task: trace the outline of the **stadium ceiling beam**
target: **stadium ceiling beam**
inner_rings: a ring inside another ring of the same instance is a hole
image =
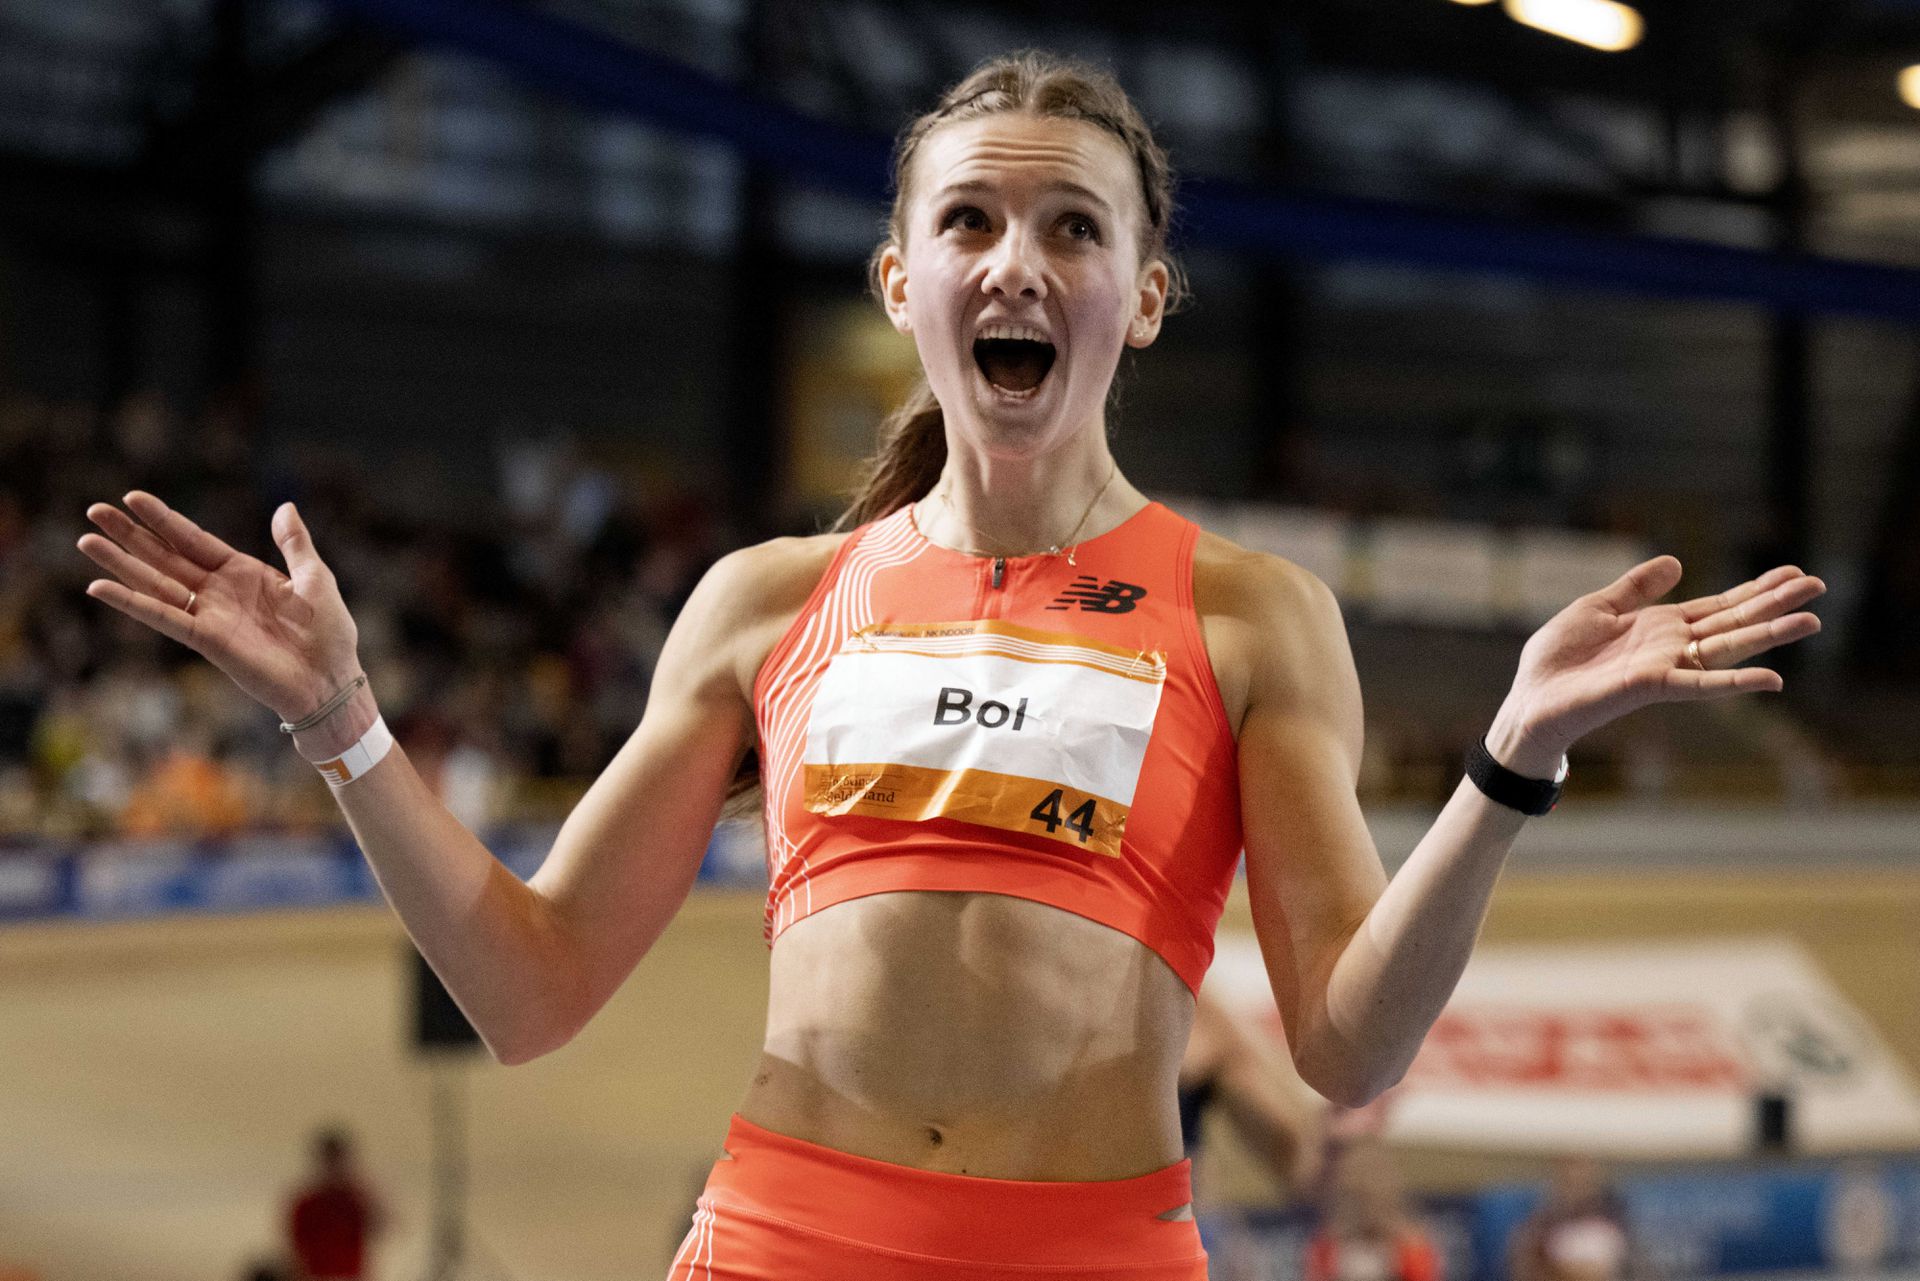
[[[797,62],[815,72],[814,82],[827,88],[838,103],[842,116],[862,120],[875,119],[881,111],[869,87],[869,77],[862,74],[859,57],[850,46],[851,22],[847,21],[847,6],[826,0],[803,11],[783,6],[776,11],[775,35],[787,45],[785,58],[789,63]]]
[[[1920,0],[1634,0],[1647,16],[1649,36],[1641,46],[1623,53],[1601,54],[1511,22],[1496,3],[1471,8],[1434,0],[1299,0],[1275,9],[1276,19],[1296,29],[1304,44],[1313,67],[1433,80],[1509,92],[1532,90],[1693,112],[1722,113],[1745,89],[1745,74],[1755,49],[1803,46],[1809,33],[1822,50],[1898,55],[1920,47]],[[1164,0],[1052,0],[1046,18],[1098,30],[1159,29],[1165,22]],[[1181,10],[1181,39],[1236,54],[1241,6],[1199,4]],[[967,8],[1030,21],[1033,11],[1023,0],[970,0]],[[1875,89],[1877,102],[1891,96]]]
[[[1469,7],[1432,0],[1319,0],[1313,3],[1297,2],[1277,8],[1274,20],[1291,29],[1301,42],[1304,64],[1310,67],[1421,79],[1502,91],[1549,90],[1599,99],[1655,102],[1667,89],[1651,43],[1623,53],[1602,55],[1509,21],[1497,5]],[[1101,30],[1162,29],[1166,18],[1163,0],[1056,0],[1047,7],[1047,19]],[[1194,4],[1181,9],[1182,40],[1212,46],[1227,56],[1244,56],[1245,12],[1240,6]],[[1022,0],[973,0],[967,7],[1029,20],[1032,10]],[[1697,77],[1681,87],[1703,107],[1718,94],[1710,75]]]
[[[376,80],[411,46],[385,29],[350,21],[273,66],[250,68],[237,96],[246,110],[236,111],[233,96],[207,68],[195,74],[198,90],[188,108],[177,118],[158,122],[150,129],[141,164],[151,174],[193,174],[209,166],[251,161],[273,146],[299,135],[329,103]]]
[[[1243,186],[1195,177],[1185,185],[1184,242],[1285,260],[1364,260],[1567,283],[1611,291],[1741,303],[1781,310],[1849,314],[1920,325],[1920,271],[1806,255],[1782,255],[1675,238],[1598,234],[1369,200]],[[386,25],[406,36],[498,62],[540,88],[589,106],[621,112],[665,129],[719,142],[792,181],[878,202],[884,198],[890,140],[886,135],[845,128],[615,40],[593,29],[504,0],[324,0],[332,9]]]
[[[971,68],[972,60],[961,49],[951,30],[951,16],[937,0],[901,0],[891,6],[884,2],[869,6],[869,11],[890,14],[893,20],[888,35],[902,46],[915,48],[922,61],[915,78],[916,90],[900,103],[890,119],[874,122],[874,128],[897,130],[908,116],[930,108],[939,92],[962,79]]]
[[[1510,109],[1509,121],[1516,128],[1548,141],[1591,168],[1593,172],[1612,183],[1618,193],[1624,195],[1643,195],[1649,184],[1644,176],[1630,173],[1619,167],[1608,152],[1605,139],[1560,117],[1555,99],[1532,87],[1506,89],[1501,96]]]
[[[809,117],[783,104],[617,40],[589,26],[506,0],[319,0],[329,9],[374,23],[408,37],[494,61],[539,88],[586,107],[615,111],[664,128],[730,145],[746,159],[808,183],[876,200],[883,194],[889,139]]]
[[[201,205],[209,173],[233,167],[248,168],[263,150],[300,133],[328,102],[371,81],[394,63],[409,45],[384,28],[348,22],[270,67],[246,68],[237,92],[212,54],[195,70],[196,93],[178,117],[151,122],[141,151],[129,160],[105,165],[0,149],[0,223],[49,252],[102,255],[139,261],[143,270],[190,271],[208,255]]]

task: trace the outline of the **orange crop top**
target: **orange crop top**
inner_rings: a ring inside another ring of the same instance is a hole
[[[1236,746],[1202,641],[1191,590],[1195,524],[1154,501],[1117,527],[1064,553],[990,559],[941,547],[921,535],[909,506],[853,531],[755,680],[769,879],[765,934],[770,944],[793,921],[853,897],[904,890],[992,892],[1046,903],[1122,931],[1150,947],[1196,992],[1214,953],[1213,937],[1242,849]]]

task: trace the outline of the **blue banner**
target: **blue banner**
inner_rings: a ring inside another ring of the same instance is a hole
[[[1621,1176],[1614,1185],[1625,1205],[1629,1236],[1641,1269],[1654,1277],[1700,1277],[1780,1271],[1867,1273],[1920,1264],[1920,1157],[1881,1156],[1838,1159],[1783,1159],[1777,1164],[1697,1168]],[[1447,1281],[1506,1281],[1508,1241],[1544,1200],[1544,1188],[1533,1185],[1494,1186],[1475,1195],[1424,1200],[1417,1215],[1441,1259]],[[1299,1281],[1316,1222],[1314,1211],[1297,1208],[1217,1211],[1201,1216],[1202,1235],[1217,1260],[1231,1253],[1253,1255],[1265,1281]]]
[[[84,844],[53,842],[0,849],[0,921],[61,917],[116,919],[184,912],[231,912],[382,901],[378,883],[349,832],[304,835],[249,834],[231,839],[111,841]],[[700,872],[701,882],[730,886],[765,886],[764,866],[756,844],[738,827],[722,826],[708,846]],[[504,824],[489,830],[483,841],[493,856],[524,881],[534,875],[553,845],[559,828],[552,824]]]

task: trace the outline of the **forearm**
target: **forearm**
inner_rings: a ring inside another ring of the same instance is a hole
[[[524,1061],[557,1046],[571,1031],[575,998],[574,968],[540,896],[499,862],[425,785],[397,742],[371,771],[332,791],[385,896],[414,942],[497,1059],[508,1064]],[[293,735],[297,749],[311,762],[332,759],[358,739],[379,714],[370,688],[362,687],[348,703],[310,731]]]
[[[1337,1082],[1349,1105],[1370,1099],[1400,1080],[1456,987],[1483,924],[1495,884],[1526,815],[1491,800],[1464,774],[1449,801],[1338,955],[1326,980],[1321,1008],[1313,1012],[1323,1079]],[[1496,760],[1526,777],[1551,777],[1560,755],[1526,741],[1516,722],[1502,714],[1487,735],[1487,747]]]

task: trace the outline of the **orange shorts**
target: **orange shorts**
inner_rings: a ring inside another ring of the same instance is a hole
[[[858,1156],[765,1130],[733,1115],[724,1146],[731,1157],[714,1163],[688,1234],[674,1259],[668,1281],[1051,1281],[1207,1281],[1206,1258],[1194,1220],[1166,1221],[1156,1216],[1191,1201],[1190,1160],[1130,1179],[1090,1182],[1017,1181],[932,1172]]]

